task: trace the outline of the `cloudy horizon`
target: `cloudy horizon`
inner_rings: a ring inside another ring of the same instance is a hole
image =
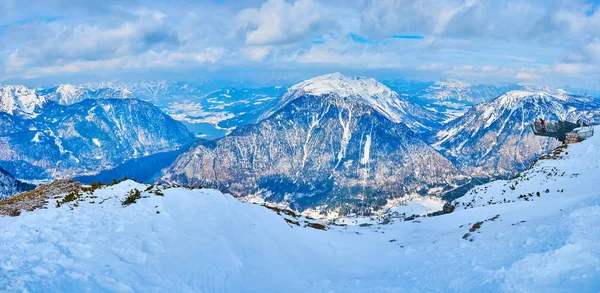
[[[600,40],[596,37],[600,31],[600,15],[597,1],[479,1],[475,0],[413,1],[326,1],[322,0],[198,1],[178,0],[168,4],[157,1],[76,1],[72,0],[34,1],[0,0],[0,11],[5,16],[0,22],[0,83],[21,83],[31,85],[44,85],[62,82],[161,79],[179,80],[224,79],[261,83],[287,82],[336,71],[351,75],[365,75],[383,79],[403,79],[436,80],[442,78],[453,78],[475,83],[513,83],[600,88]]]

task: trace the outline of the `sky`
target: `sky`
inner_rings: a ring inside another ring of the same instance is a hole
[[[170,1],[108,0],[0,0],[0,83],[19,83],[37,85],[87,81],[163,79],[178,80],[225,79],[263,83],[297,80],[336,71],[351,75],[371,76],[382,79],[397,79],[436,80],[442,78],[453,78],[475,83],[513,83],[600,88],[600,1],[568,0],[427,0],[417,1],[395,0],[174,0]]]

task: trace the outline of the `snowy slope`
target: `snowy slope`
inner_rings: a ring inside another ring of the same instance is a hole
[[[535,169],[554,168],[573,176],[548,177],[539,172],[515,187],[515,194],[548,188],[553,191],[534,199],[460,209],[446,215],[370,227],[328,227],[326,231],[299,227],[271,211],[260,206],[244,203],[213,190],[190,190],[178,188],[163,190],[164,196],[143,192],[138,202],[124,208],[120,201],[130,189],[146,190],[147,186],[128,181],[95,192],[96,198],[88,198],[75,205],[24,212],[18,217],[0,217],[0,292],[80,292],[87,291],[134,292],[461,292],[598,292],[600,288],[600,201],[597,170],[600,165],[600,136],[580,144],[569,146],[561,160],[541,162]],[[500,181],[479,192],[484,200],[501,195],[501,190],[493,187]],[[470,201],[468,196],[457,201]],[[564,192],[554,193],[560,187]]]
[[[513,179],[496,181],[474,188],[462,197],[452,202],[456,207],[465,209],[507,202],[538,201],[544,201],[560,199],[569,194],[583,195],[588,194],[597,194],[600,186],[600,174],[596,171],[600,166],[600,136],[597,135],[582,143],[572,144],[560,147],[549,154],[540,158],[532,168],[521,173]],[[596,127],[596,134],[600,128]]]

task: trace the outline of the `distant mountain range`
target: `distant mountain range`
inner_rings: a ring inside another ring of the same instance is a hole
[[[414,104],[418,104],[435,113],[440,118],[439,124],[445,124],[461,116],[465,113],[472,107],[477,104],[489,101],[508,91],[516,89],[520,89],[523,87],[516,85],[495,85],[471,84],[453,79],[446,79],[433,82],[411,82],[403,80],[390,81],[391,87],[401,95],[408,99]]]
[[[0,167],[20,179],[41,179],[75,177],[85,182],[106,181],[125,176],[151,182],[160,177],[162,182],[215,187],[248,200],[265,201],[306,211],[345,214],[371,214],[404,195],[435,195],[452,199],[476,183],[510,176],[528,167],[533,160],[559,144],[551,139],[535,137],[528,128],[533,118],[578,120],[585,101],[588,121],[598,121],[600,104],[594,99],[547,87],[512,85],[474,85],[450,79],[433,82],[389,81],[389,87],[372,78],[351,78],[335,73],[309,79],[295,85],[244,89],[229,87],[212,90],[205,85],[171,81],[109,82],[76,85],[62,84],[48,89],[32,89],[21,86],[0,86]]]

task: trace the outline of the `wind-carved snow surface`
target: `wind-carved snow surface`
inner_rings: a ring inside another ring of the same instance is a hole
[[[369,227],[347,226],[329,226],[326,231],[300,227],[286,221],[278,214],[261,206],[240,202],[234,198],[209,189],[191,190],[176,188],[162,190],[164,196],[144,192],[149,186],[129,181],[97,190],[94,198],[57,208],[51,203],[48,208],[23,213],[17,217],[0,217],[0,292],[99,292],[414,292],[598,292],[600,288],[600,176],[600,135],[581,143],[571,145],[555,160],[543,160],[516,179],[485,184],[456,201],[457,209],[449,214]],[[143,191],[136,203],[123,207],[120,201],[134,188]]]

